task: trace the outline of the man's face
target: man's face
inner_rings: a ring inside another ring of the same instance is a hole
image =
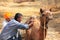
[[[20,22],[22,21],[22,17],[21,15],[18,19],[17,17],[17,21]]]

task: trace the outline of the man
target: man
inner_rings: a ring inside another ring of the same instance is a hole
[[[5,12],[4,15],[3,15],[5,20],[4,20],[2,25],[3,27],[4,28],[11,19],[12,14],[9,12]]]
[[[22,19],[22,14],[18,13],[17,12],[14,18],[14,19],[11,20],[4,28],[1,34],[0,35],[0,40],[11,40],[15,39],[13,37],[17,34],[17,30],[20,29],[29,29],[32,24],[33,23],[28,24],[24,24],[20,23]],[[21,38],[21,37],[20,36],[20,38]],[[13,38],[14,39],[12,39],[12,38]],[[18,40],[18,39],[17,38],[17,40]]]
[[[4,18],[4,20],[2,24],[2,27],[1,32],[3,29],[11,19],[12,14],[9,12],[5,12],[3,16]]]

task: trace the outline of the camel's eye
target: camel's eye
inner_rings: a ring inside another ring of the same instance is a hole
[[[47,16],[46,19],[48,18]]]

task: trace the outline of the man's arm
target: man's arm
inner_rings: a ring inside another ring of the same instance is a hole
[[[27,24],[19,23],[18,25],[17,23],[17,28],[20,29],[28,29],[29,27],[29,25]]]
[[[32,22],[29,24],[18,23],[17,26],[18,29],[29,29],[31,26],[32,28],[33,22]]]

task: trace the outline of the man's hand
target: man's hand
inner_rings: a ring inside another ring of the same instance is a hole
[[[33,23],[32,21],[29,25],[28,23],[29,27],[30,29],[33,25]]]

